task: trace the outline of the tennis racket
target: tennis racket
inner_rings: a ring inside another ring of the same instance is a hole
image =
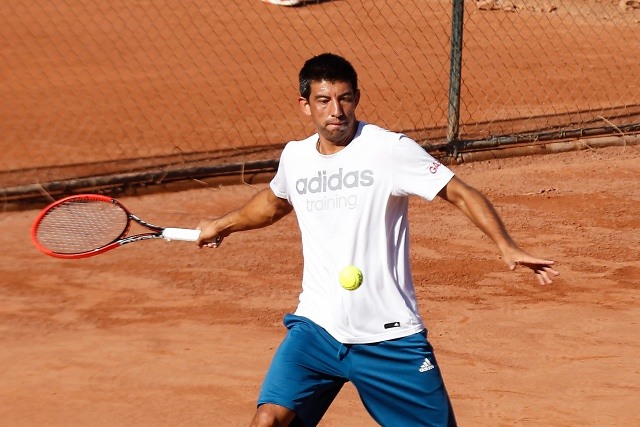
[[[164,228],[145,222],[132,213],[114,198],[102,195],[90,194],[81,194],[63,198],[51,204],[41,211],[32,225],[31,236],[34,244],[39,250],[47,255],[60,258],[76,259],[94,256],[132,242],[161,238],[167,240],[196,241],[200,234],[199,230],[176,228]],[[127,236],[133,222],[150,230],[150,232]]]

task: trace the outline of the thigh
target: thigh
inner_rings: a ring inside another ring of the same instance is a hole
[[[257,404],[275,404],[289,409],[296,413],[297,420],[308,426],[316,425],[320,420],[346,381],[342,371],[342,361],[337,356],[341,345],[323,330],[306,319],[288,314],[285,318],[285,324],[289,330],[275,354],[262,386]]]
[[[358,391],[365,406],[374,419],[383,426],[455,426],[455,420],[450,402],[433,350],[424,333],[419,333],[404,338],[354,347],[351,353],[353,359],[351,380]]]

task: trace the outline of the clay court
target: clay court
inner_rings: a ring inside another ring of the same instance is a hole
[[[638,366],[640,303],[640,146],[627,146],[454,165],[455,173],[490,196],[515,238],[529,251],[555,259],[561,275],[553,285],[541,287],[527,271],[508,272],[490,242],[444,201],[425,202],[417,199],[411,203],[413,268],[422,312],[439,358],[460,425],[633,426],[640,422],[638,413],[640,374]],[[301,269],[299,237],[293,214],[269,228],[233,235],[218,249],[199,249],[191,243],[154,241],[132,244],[97,257],[73,261],[50,258],[38,253],[30,242],[29,228],[38,210],[3,213],[0,217],[2,249],[0,300],[0,418],[6,426],[111,426],[115,425],[176,426],[243,426],[250,421],[262,377],[285,331],[280,318],[296,307]],[[262,184],[221,187],[124,197],[123,202],[148,221],[194,228],[201,217],[219,215],[250,197]],[[353,387],[346,385],[323,421],[324,426],[375,426],[364,410]]]
[[[302,60],[322,47],[348,55],[362,71],[362,118],[422,137],[442,137],[446,116],[449,4],[427,10],[428,37],[365,30],[374,24],[405,25],[421,2],[314,2],[314,7],[262,9],[260,2],[239,2],[231,10],[210,2],[110,2],[68,0],[64,7],[26,0],[10,0],[3,16],[0,79],[6,83],[0,110],[0,188],[71,178],[91,171],[106,174],[146,161],[212,150],[218,156],[239,150],[240,161],[254,160],[249,149],[266,146],[276,151],[288,138],[306,135],[308,128],[297,110],[295,77]],[[640,215],[640,146],[619,141],[617,146],[534,156],[503,158],[450,166],[461,178],[489,195],[514,237],[527,251],[556,260],[561,275],[552,286],[539,286],[527,270],[507,271],[491,242],[445,201],[411,201],[413,268],[420,306],[461,426],[640,426]],[[10,426],[244,426],[250,422],[263,376],[285,332],[281,317],[296,308],[302,265],[298,228],[293,213],[270,228],[230,236],[219,249],[198,249],[193,243],[150,241],[128,245],[100,256],[73,261],[45,257],[30,243],[30,228],[40,206],[11,210],[4,203],[0,216],[0,424]],[[467,40],[463,92],[463,132],[476,138],[522,130],[515,125],[554,125],[557,117],[586,122],[600,108],[619,105],[636,112],[639,70],[637,28],[640,9],[616,13],[628,20],[617,26],[599,18],[618,1],[589,1],[595,12],[582,14],[573,27],[563,27],[566,15],[548,13],[533,1],[517,1],[519,12],[491,11],[485,17],[468,2],[471,33]],[[120,200],[146,221],[166,226],[195,227],[202,217],[214,217],[238,206],[265,185],[264,181],[224,186],[193,180],[189,189],[172,192],[127,191]],[[346,385],[325,417],[321,426],[374,426],[352,386]],[[390,56],[407,67],[394,70],[393,75],[375,65]],[[536,42],[550,29],[559,30],[548,45]],[[609,74],[608,64],[623,67],[626,73]],[[410,28],[420,35],[427,29],[413,20]],[[385,5],[373,16],[366,12],[377,3]],[[238,34],[247,34],[242,46],[233,41]]]

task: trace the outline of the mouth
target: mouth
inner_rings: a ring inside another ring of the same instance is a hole
[[[346,122],[329,122],[328,124],[327,122],[327,127],[344,127],[346,124]]]

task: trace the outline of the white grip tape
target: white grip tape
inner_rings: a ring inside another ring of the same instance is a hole
[[[186,241],[195,242],[198,238],[200,234],[200,230],[189,229],[175,228],[165,228],[162,233],[163,238],[167,240],[171,240]]]

